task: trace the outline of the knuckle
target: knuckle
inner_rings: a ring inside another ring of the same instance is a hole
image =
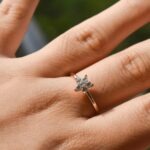
[[[142,81],[145,80],[146,77],[148,72],[150,72],[150,68],[146,60],[147,60],[146,56],[147,57],[145,54],[141,54],[137,52],[130,52],[128,55],[128,53],[124,55],[124,59],[123,57],[121,64],[122,66],[122,70],[123,74],[128,76],[129,78],[130,76],[130,79]]]
[[[9,18],[18,21],[16,20],[21,20],[25,18],[23,17],[25,17],[27,12],[27,8],[23,5],[21,4],[23,3],[18,4],[17,2],[17,4],[3,3],[2,4],[0,8],[0,13],[4,16],[9,16]]]
[[[9,13],[10,9],[10,4],[4,4],[2,3],[0,7],[0,14],[3,15],[7,15]]]
[[[104,47],[106,42],[104,41],[106,41],[104,35],[105,34],[101,31],[103,30],[99,31],[97,30],[92,27],[88,26],[90,27],[83,28],[83,30],[79,31],[75,36],[75,41],[77,41],[77,43],[85,48],[86,48],[86,50],[94,52],[97,52]]]
[[[26,7],[25,7],[21,4],[19,4],[15,7],[12,6],[12,8],[10,14],[15,20],[20,20],[24,19],[24,18],[26,15],[27,11]]]

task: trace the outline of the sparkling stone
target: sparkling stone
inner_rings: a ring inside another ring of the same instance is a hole
[[[76,91],[82,91],[84,92],[89,91],[87,90],[94,86],[89,80],[88,82],[88,77],[86,74],[83,79],[82,79],[78,77],[77,76],[76,83],[77,81],[77,86],[75,90]]]

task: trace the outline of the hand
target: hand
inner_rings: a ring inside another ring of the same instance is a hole
[[[150,144],[150,96],[149,94],[132,99],[127,102],[128,99],[146,89],[150,87],[150,81],[149,77],[150,69],[150,40],[144,41],[110,57],[103,59],[109,53],[124,39],[134,31],[150,21],[150,0],[122,0],[107,10],[73,28],[56,39],[39,51],[26,57],[19,58],[15,58],[15,53],[32,15],[38,3],[38,0],[14,0],[14,3],[10,0],[3,0],[0,6],[0,51],[1,55],[0,60],[0,128],[0,150],[51,150],[55,149],[60,150],[132,150],[134,149],[139,150],[147,148]],[[96,115],[92,106],[86,96],[82,93],[77,93],[73,90],[76,86],[75,80],[68,75],[73,72],[78,72],[79,77],[88,74],[89,80],[93,82],[95,86],[91,90],[100,110],[100,114]]]

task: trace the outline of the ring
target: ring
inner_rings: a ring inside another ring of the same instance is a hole
[[[85,74],[84,78],[80,78],[78,75],[74,74],[72,74],[72,75],[76,82],[77,83],[77,87],[75,89],[76,92],[82,91],[83,93],[87,95],[87,96],[94,108],[97,113],[99,112],[99,110],[98,106],[95,101],[92,95],[89,91],[89,89],[93,87],[95,85],[93,84],[89,81],[88,80],[88,76],[86,75]]]

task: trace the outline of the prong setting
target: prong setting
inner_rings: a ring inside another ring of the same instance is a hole
[[[81,77],[76,76],[77,87],[75,89],[76,92],[80,91],[85,92],[86,92],[95,85],[93,84],[89,81],[88,82],[88,77],[89,76],[85,75],[84,78],[79,78]]]

